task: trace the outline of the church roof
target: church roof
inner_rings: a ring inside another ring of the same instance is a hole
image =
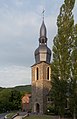
[[[35,51],[35,58],[36,64],[41,62],[42,61],[46,61],[44,62],[50,63],[51,55],[51,51],[47,46],[47,35],[46,37],[47,33],[46,28],[44,21],[44,20],[43,18],[42,24],[40,28],[40,35],[39,42],[39,46]]]

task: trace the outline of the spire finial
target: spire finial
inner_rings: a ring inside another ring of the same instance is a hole
[[[44,21],[44,14],[45,10],[43,8],[42,17]]]

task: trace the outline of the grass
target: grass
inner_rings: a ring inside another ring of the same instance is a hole
[[[51,116],[47,115],[32,115],[30,116],[23,119],[52,119]]]
[[[6,118],[11,118],[15,113],[10,113],[6,115],[8,117]]]
[[[49,115],[31,115],[29,116],[22,119],[51,119],[53,118]],[[8,114],[7,113],[7,117],[8,119],[12,118],[12,115],[13,117],[16,113],[17,112],[12,112]]]
[[[17,112],[12,112],[6,115],[7,118],[12,118],[12,115],[13,117],[16,113]]]

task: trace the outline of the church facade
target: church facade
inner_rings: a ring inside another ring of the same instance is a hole
[[[51,51],[47,46],[47,32],[46,27],[44,21],[44,20],[43,18],[42,24],[40,28],[40,31],[39,44],[38,48],[36,49],[34,55],[35,53],[35,63],[32,67],[32,112],[35,113],[39,113],[44,114],[46,112],[47,108],[47,96],[51,88],[51,80],[50,76],[51,72],[50,64],[51,58]]]

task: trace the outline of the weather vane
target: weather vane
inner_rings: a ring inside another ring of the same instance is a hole
[[[42,16],[44,21],[44,14],[45,10],[43,9]]]

